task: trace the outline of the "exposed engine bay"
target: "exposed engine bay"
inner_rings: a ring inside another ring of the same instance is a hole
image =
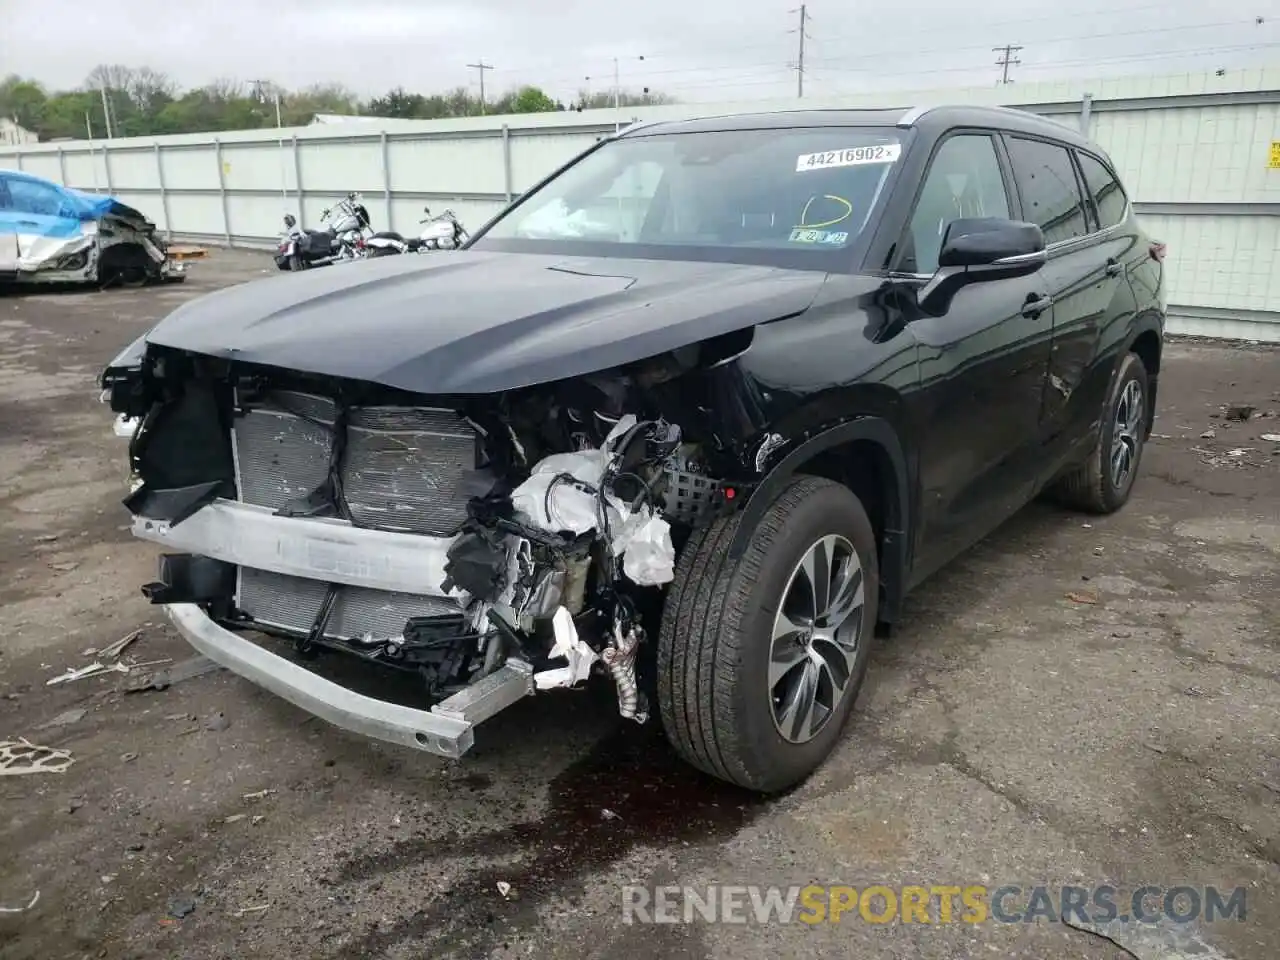
[[[135,369],[109,371],[103,382],[113,409],[131,422],[132,491],[126,500],[138,535],[191,552],[165,554],[159,579],[143,588],[154,604],[197,604],[221,627],[287,639],[300,659],[331,649],[417,676],[434,702],[473,697],[487,679],[518,677],[526,693],[579,685],[594,672],[613,678],[621,716],[644,723],[649,711],[636,673],[646,638],[646,614],[674,575],[676,549],[691,529],[736,506],[740,454],[718,435],[696,390],[673,382],[699,364],[699,347],[599,375],[481,397],[420,397],[372,384],[285,372],[151,345]],[[328,532],[365,531],[382,539],[332,579],[287,570],[320,570],[315,538],[304,561],[276,562],[298,550],[283,537],[303,528]],[[260,554],[268,566],[254,566],[253,544],[269,524],[285,532]],[[404,556],[408,573],[376,577],[369,570],[394,568]],[[242,526],[214,531],[220,517],[233,518]]]

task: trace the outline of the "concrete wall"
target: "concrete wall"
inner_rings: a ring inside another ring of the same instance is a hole
[[[362,192],[378,229],[414,230],[424,205],[452,208],[473,229],[501,210],[506,202],[609,132],[632,121],[799,107],[903,106],[934,103],[1002,104],[1026,109],[1085,131],[1111,153],[1150,233],[1168,244],[1172,330],[1194,334],[1280,341],[1280,170],[1268,167],[1270,144],[1280,139],[1280,73],[1280,67],[1213,74],[1137,77],[1083,83],[1074,81],[797,100],[688,105],[435,121],[389,120],[288,129],[0,147],[0,167],[19,168],[81,189],[107,191],[142,210],[174,236],[209,243],[264,245],[273,242],[285,212],[299,213],[305,225],[348,191]]]

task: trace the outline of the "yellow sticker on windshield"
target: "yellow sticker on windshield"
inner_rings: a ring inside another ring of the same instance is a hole
[[[849,201],[842,197],[831,195],[810,197],[803,208],[797,228],[822,228],[836,226],[852,215],[853,207]],[[825,201],[833,201],[838,205],[834,208],[828,207],[826,212],[830,213],[834,212],[835,216],[816,222],[810,222],[808,218],[815,201]]]
[[[801,155],[797,158],[796,172],[819,169],[869,164],[895,163],[901,152],[901,144],[891,143],[849,148]]]

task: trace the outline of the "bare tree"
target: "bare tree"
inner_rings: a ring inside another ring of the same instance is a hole
[[[135,72],[132,68],[122,65],[100,64],[92,69],[86,77],[84,85],[86,90],[131,91],[134,82]]]
[[[228,101],[244,97],[244,84],[240,81],[233,78],[220,77],[203,86],[203,90],[210,99],[216,101]]]
[[[144,67],[133,71],[128,92],[139,111],[149,115],[153,114],[174,98],[178,90],[178,86],[167,74]]]

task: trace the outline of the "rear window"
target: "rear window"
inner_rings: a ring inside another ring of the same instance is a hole
[[[1127,206],[1127,198],[1118,180],[1104,164],[1088,154],[1077,153],[1087,189],[1091,196],[1098,215],[1100,228],[1105,229],[1118,224],[1124,219]]]
[[[835,127],[659,134],[622,139],[608,144],[578,162],[491,226],[474,246],[483,249],[486,240],[522,240],[521,249],[535,251],[540,242],[578,241],[592,246],[595,255],[641,256],[629,247],[679,251],[711,247],[722,251],[791,251],[815,254],[849,247],[860,235],[883,194],[887,178],[902,154],[902,144],[894,129]]]
[[[1073,165],[1067,148],[1047,142],[1011,137],[1008,142],[1010,156],[1022,202],[1024,219],[1040,226],[1049,244],[1085,235],[1088,231],[1084,205]]]

